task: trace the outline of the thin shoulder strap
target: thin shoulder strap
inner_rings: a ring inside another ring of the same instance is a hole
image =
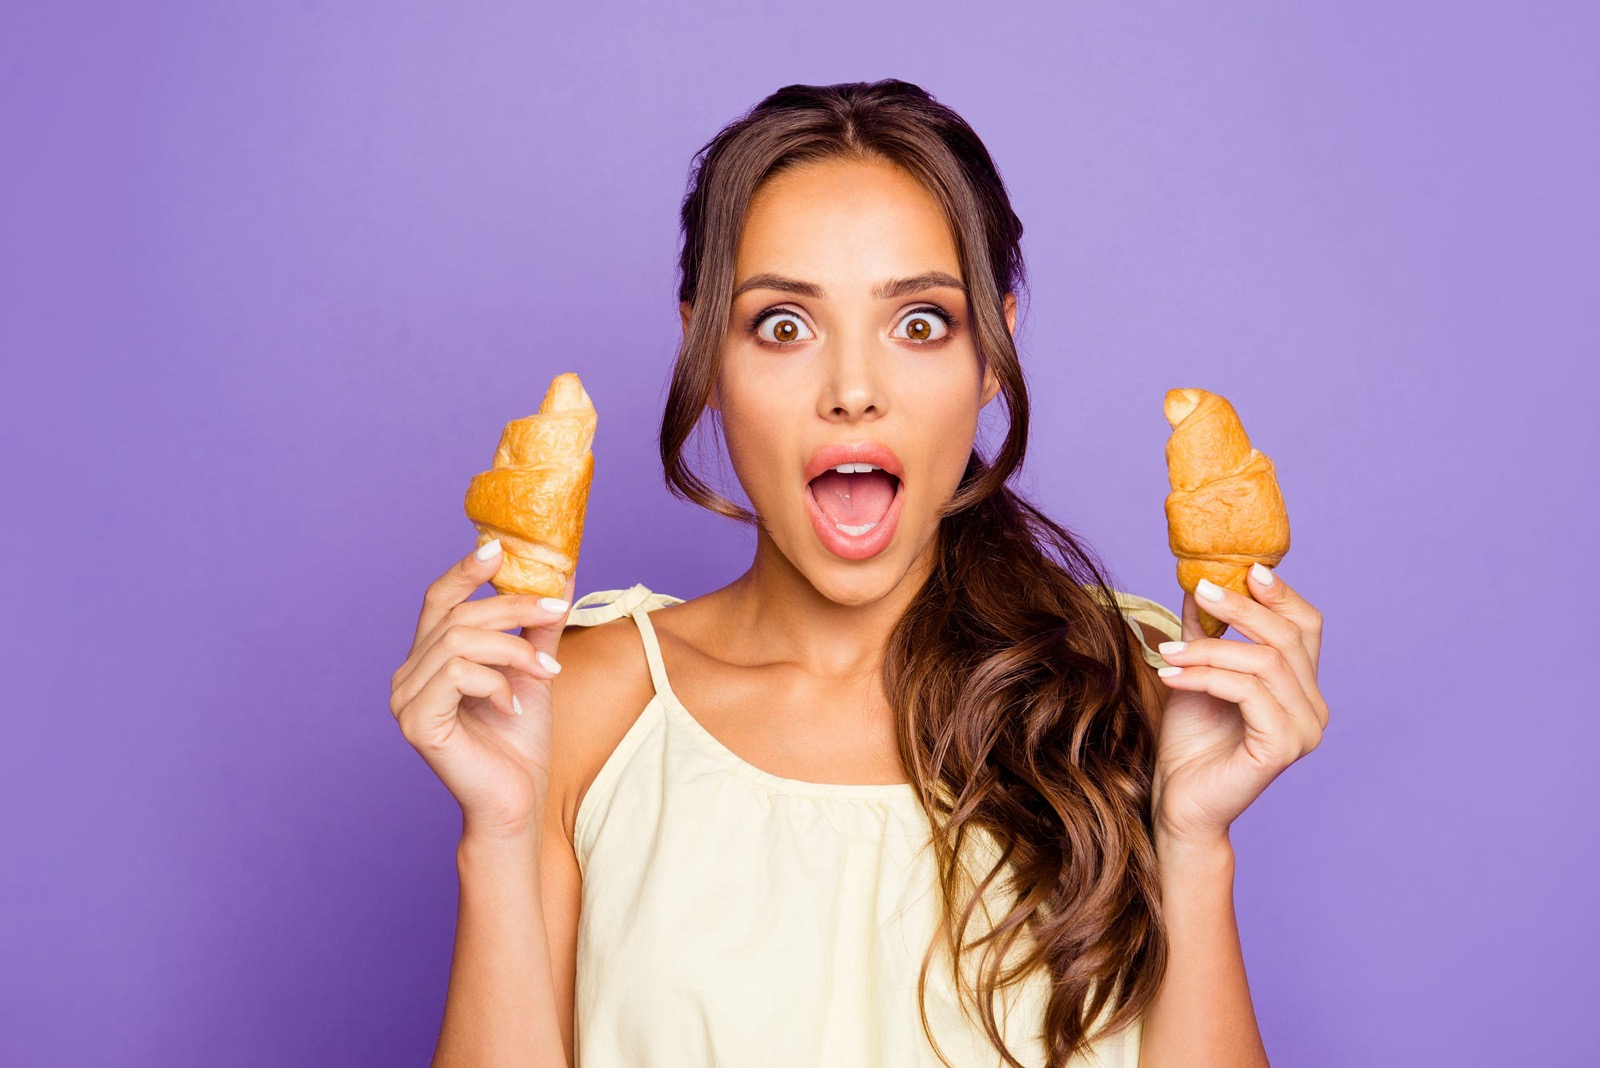
[[[597,625],[631,614],[636,607],[648,602],[654,605],[675,603],[680,600],[665,594],[654,593],[641,583],[626,589],[600,590],[586,594],[576,600],[568,613],[567,626]]]
[[[1139,624],[1144,622],[1173,640],[1181,639],[1181,618],[1167,607],[1151,599],[1125,591],[1112,590],[1112,596],[1116,607],[1136,637],[1147,662],[1156,668],[1166,666],[1166,660],[1154,649],[1150,647]],[[1104,603],[1098,588],[1086,583],[1084,587],[1099,603]]]
[[[648,617],[648,608],[643,603],[632,610],[632,615],[641,635],[656,695],[665,696],[672,692],[667,679],[666,672],[657,637],[652,624]]]
[[[631,614],[640,633],[656,694],[671,694],[657,637],[647,615],[650,610],[667,605],[682,603],[683,599],[650,590],[641,583],[627,589],[595,591],[578,599],[569,612],[567,625],[596,625]]]

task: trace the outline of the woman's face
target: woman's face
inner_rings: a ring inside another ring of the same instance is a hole
[[[732,465],[771,542],[757,552],[775,549],[823,595],[840,604],[864,604],[886,596],[918,565],[918,585],[930,563],[939,507],[955,493],[973,445],[980,410],[999,390],[993,373],[981,373],[955,241],[935,198],[907,173],[887,163],[831,160],[791,169],[766,181],[751,201],[736,257],[735,294],[712,406],[719,410]],[[893,472],[840,473],[832,469],[841,462],[866,462]],[[1014,330],[1014,298],[1007,294],[1005,315]],[[859,446],[860,452],[822,452],[837,446]]]

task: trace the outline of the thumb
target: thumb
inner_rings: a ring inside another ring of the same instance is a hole
[[[1209,637],[1200,621],[1198,603],[1192,591],[1185,590],[1182,604],[1181,621],[1181,638],[1185,641]]]
[[[570,613],[575,587],[575,574],[569,576],[561,600],[565,602],[560,615],[554,616],[547,622],[533,626],[524,626],[518,634],[530,643],[536,651],[550,658],[555,664],[545,663],[554,672],[559,670],[558,650],[561,637]]]

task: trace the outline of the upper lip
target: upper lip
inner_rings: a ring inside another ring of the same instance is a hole
[[[888,446],[875,442],[843,442],[824,446],[812,455],[805,468],[805,478],[808,483],[825,471],[846,463],[869,463],[882,468],[899,480],[903,480],[903,468],[899,459]]]

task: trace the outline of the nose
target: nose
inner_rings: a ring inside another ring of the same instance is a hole
[[[880,418],[886,413],[887,403],[881,369],[868,345],[846,343],[833,346],[819,363],[823,370],[823,378],[818,397],[818,414],[829,421],[853,422],[858,420]]]

